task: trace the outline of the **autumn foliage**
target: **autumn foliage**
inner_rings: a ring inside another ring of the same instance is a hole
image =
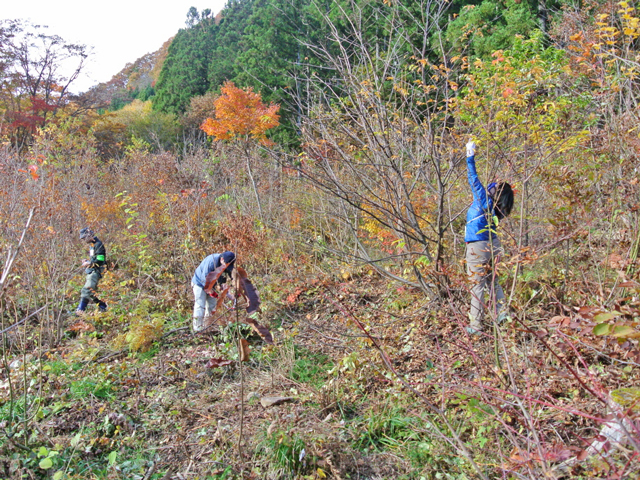
[[[0,387],[0,434],[0,478],[110,478],[199,476],[221,478],[425,478],[494,479],[638,478],[640,467],[640,201],[638,114],[638,14],[624,2],[568,14],[551,36],[517,39],[487,58],[432,58],[372,50],[365,28],[343,37],[344,23],[326,43],[327,82],[310,70],[296,116],[299,144],[266,146],[273,128],[292,119],[250,88],[214,85],[191,105],[181,124],[202,129],[190,137],[170,128],[179,119],[141,100],[105,115],[88,130],[89,119],[61,116],[37,129],[24,149],[0,141],[0,250],[3,258],[17,250],[29,212],[35,212],[12,270],[0,279],[0,330],[4,330]],[[498,226],[505,254],[495,266],[509,300],[508,319],[487,314],[482,334],[468,335],[470,285],[465,266],[465,214],[471,201],[463,146],[470,136],[477,140],[477,169],[482,181],[507,180],[517,189],[515,211]],[[77,267],[87,248],[76,239],[79,228],[90,225],[107,245],[109,266],[99,286],[110,309],[72,318],[85,275]],[[193,270],[207,254],[233,250],[239,261],[224,288],[212,292],[224,266],[208,277],[204,289],[218,295],[205,330],[191,334]],[[410,46],[388,15],[390,45]],[[266,406],[260,399],[292,394],[296,403]],[[369,2],[381,16],[404,2]],[[46,453],[50,442],[64,446],[56,455]],[[356,42],[339,58],[344,38]],[[113,424],[115,411],[127,417],[123,424]]]
[[[252,88],[243,89],[236,87],[233,82],[225,82],[221,89],[221,95],[214,100],[215,111],[215,118],[207,118],[200,128],[208,135],[215,137],[215,140],[229,140],[239,137],[251,137],[262,142],[266,142],[266,131],[279,125],[279,105],[273,103],[268,105],[264,104],[259,93],[254,92]]]

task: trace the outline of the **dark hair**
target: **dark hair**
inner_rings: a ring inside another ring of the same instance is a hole
[[[507,216],[511,213],[514,203],[514,193],[512,187],[507,182],[502,182],[496,185],[496,193],[494,196],[494,207],[495,213],[499,220]]]
[[[229,251],[225,251],[219,256],[215,264],[216,269],[221,266],[221,261],[223,258],[226,264],[227,264],[227,268],[224,270],[223,274],[219,276],[218,283],[221,284],[226,283],[226,278],[231,278],[231,274],[234,266],[235,260],[235,254]]]

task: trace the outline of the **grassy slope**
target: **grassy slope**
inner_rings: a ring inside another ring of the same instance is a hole
[[[618,451],[607,461],[596,458],[561,470],[556,467],[583,448],[582,439],[595,437],[606,408],[592,395],[637,382],[634,375],[576,341],[568,343],[561,329],[554,330],[529,318],[526,328],[515,319],[500,329],[502,342],[496,344],[490,334],[475,340],[464,334],[462,316],[450,306],[429,304],[416,292],[392,286],[366,273],[346,279],[319,279],[288,289],[257,285],[267,291],[262,323],[271,323],[276,343],[269,347],[245,328],[252,350],[250,362],[211,369],[205,365],[210,358],[236,358],[237,329],[231,325],[213,333],[194,337],[181,327],[188,325],[189,309],[158,307],[160,302],[137,291],[113,304],[108,314],[66,319],[66,337],[56,350],[40,351],[36,346],[37,324],[13,336],[15,358],[26,358],[26,367],[13,365],[13,388],[32,383],[28,389],[30,453],[16,446],[27,441],[21,433],[21,401],[4,403],[1,412],[4,427],[15,434],[16,441],[3,439],[3,478],[49,478],[56,472],[66,472],[61,478],[371,478],[479,478],[479,474],[451,443],[456,434],[467,446],[485,477],[534,478],[546,469],[556,477],[591,478],[624,466],[632,452]],[[159,338],[145,352],[129,353],[123,333],[140,323],[140,317],[163,327],[144,331]],[[354,326],[353,317],[370,326],[369,332],[383,347],[397,373],[424,398],[410,391],[384,366],[370,339]],[[293,397],[293,401],[264,409],[259,399],[271,396]],[[429,412],[428,402],[447,412],[441,417]],[[626,479],[639,470],[633,462],[624,468]],[[580,369],[583,361],[592,367]]]

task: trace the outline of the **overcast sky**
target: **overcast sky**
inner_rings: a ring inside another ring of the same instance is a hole
[[[82,0],[3,0],[0,14],[2,19],[24,19],[36,24],[49,26],[48,33],[58,35],[69,42],[80,43],[93,47],[93,53],[83,75],[74,82],[73,92],[81,92],[98,83],[108,81],[128,63],[132,62],[146,54],[158,50],[164,42],[177,33],[179,29],[185,27],[185,21],[190,7],[195,6],[199,12],[209,7],[215,16],[224,6],[227,0],[153,0],[109,0],[97,2]]]

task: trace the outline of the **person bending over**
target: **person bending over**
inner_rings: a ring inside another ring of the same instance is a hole
[[[195,300],[193,314],[193,331],[196,333],[203,330],[205,323],[205,318],[209,316],[211,312],[216,306],[216,299],[208,294],[204,291],[207,275],[220,266],[228,266],[216,282],[216,289],[220,291],[225,283],[230,280],[234,262],[236,257],[234,253],[226,250],[225,252],[212,254],[205,258],[196,269],[192,279],[191,284]]]

